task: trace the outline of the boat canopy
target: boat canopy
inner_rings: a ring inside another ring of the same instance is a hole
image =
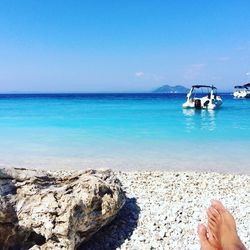
[[[234,86],[234,88],[249,88],[250,87],[250,83],[246,83],[248,84]]]
[[[246,88],[250,87],[250,83],[248,83],[246,84],[242,85]]]
[[[216,87],[208,85],[193,85],[192,88],[205,88],[218,89]],[[250,87],[250,86],[249,85],[249,87]]]

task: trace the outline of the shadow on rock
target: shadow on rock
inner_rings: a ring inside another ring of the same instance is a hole
[[[129,239],[137,225],[138,218],[140,213],[140,208],[137,204],[135,198],[127,198],[124,206],[118,214],[116,218],[108,225],[104,227],[99,231],[87,242],[79,246],[77,250],[114,250],[118,248],[123,244],[126,239]]]

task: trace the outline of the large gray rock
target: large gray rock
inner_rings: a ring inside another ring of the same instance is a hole
[[[114,175],[112,171],[108,170],[98,171],[94,170],[73,172],[68,173],[64,171],[58,172],[41,171],[24,169],[11,169],[0,169],[0,239],[1,249],[8,249],[12,248],[23,249],[74,249],[81,243],[87,240],[103,226],[111,222],[118,212],[123,206],[125,202],[125,195],[121,188],[120,182]]]

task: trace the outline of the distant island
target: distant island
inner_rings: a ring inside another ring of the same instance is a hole
[[[153,93],[187,93],[188,89],[185,87],[181,85],[172,86],[168,85],[164,85],[154,90]]]

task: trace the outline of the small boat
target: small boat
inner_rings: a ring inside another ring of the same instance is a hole
[[[206,109],[214,109],[218,108],[222,105],[222,101],[221,97],[217,95],[217,88],[211,85],[212,86],[206,85],[193,85],[187,95],[187,101],[183,104],[183,108],[187,108]]]
[[[247,83],[247,84],[236,86],[233,88],[235,89],[233,93],[233,96],[236,98],[250,98],[250,83]]]

